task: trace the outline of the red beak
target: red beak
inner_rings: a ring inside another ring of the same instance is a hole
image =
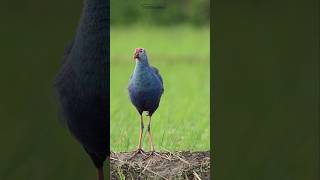
[[[139,54],[140,48],[136,48],[136,52],[134,54],[133,59],[139,59]]]
[[[139,59],[139,52],[135,52],[134,57],[134,59]]]
[[[141,48],[136,48],[135,50],[134,59],[135,61],[135,59],[139,59],[139,53]]]

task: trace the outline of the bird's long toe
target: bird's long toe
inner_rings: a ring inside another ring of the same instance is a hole
[[[142,154],[143,156],[147,156],[144,150],[140,148],[138,148],[129,159],[130,160],[131,160],[139,154]]]
[[[155,151],[151,151],[149,155],[144,158],[143,160],[146,160],[152,157],[158,157],[162,159],[164,159],[171,160],[168,158],[163,156],[157,152]]]

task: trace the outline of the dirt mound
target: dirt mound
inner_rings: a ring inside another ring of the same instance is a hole
[[[210,179],[210,151],[200,152],[180,151],[178,152],[158,152],[158,155],[154,155],[149,158],[145,159],[145,155],[139,154],[131,160],[130,159],[134,152],[111,153],[110,162],[110,173],[111,179],[199,179],[203,180],[206,179]]]

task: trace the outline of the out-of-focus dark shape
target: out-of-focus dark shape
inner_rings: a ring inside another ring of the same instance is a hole
[[[91,158],[95,166],[98,170],[98,179],[103,180],[103,164],[109,152],[108,124],[109,120],[109,109],[107,104],[109,103],[109,69],[108,65],[109,59],[109,36],[108,31],[109,27],[108,23],[109,17],[109,2],[106,0],[85,0],[85,5],[78,30],[73,41],[66,47],[61,69],[56,79],[55,85],[61,102],[63,114],[69,129],[75,138],[79,141]]]

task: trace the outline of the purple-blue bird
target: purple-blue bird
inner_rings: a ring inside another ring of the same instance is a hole
[[[164,91],[163,82],[161,75],[159,73],[158,69],[150,65],[149,66],[148,57],[145,48],[136,48],[135,50],[134,59],[136,63],[134,71],[129,81],[128,90],[130,99],[132,103],[136,108],[140,115],[140,129],[138,149],[135,152],[131,158],[135,156],[140,153],[146,156],[145,152],[142,149],[142,136],[144,127],[143,118],[143,112],[146,112],[149,117],[149,121],[147,129],[148,134],[149,138],[149,142],[151,147],[151,153],[149,157],[152,155],[157,154],[155,151],[151,133],[151,117],[158,107],[160,102],[161,97]]]

